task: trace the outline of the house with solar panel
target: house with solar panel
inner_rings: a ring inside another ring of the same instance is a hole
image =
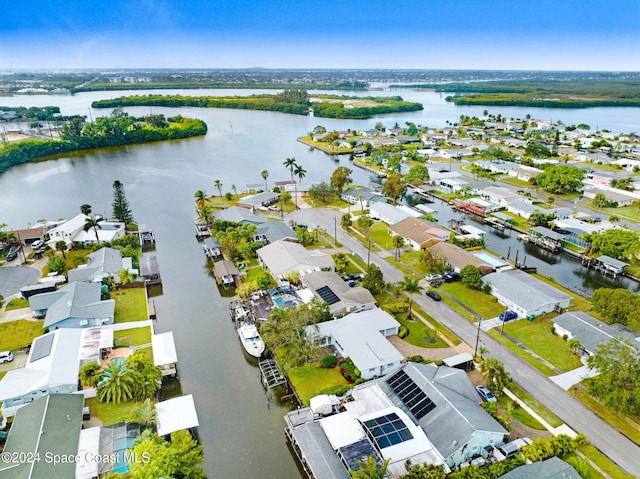
[[[285,417],[287,435],[306,472],[316,479],[348,479],[348,469],[357,469],[356,461],[372,455],[380,465],[386,458],[390,461],[388,469],[390,476],[396,478],[405,473],[405,462],[410,459],[413,464],[430,464],[442,466],[447,472],[472,458],[481,456],[485,449],[501,445],[507,431],[480,406],[480,399],[464,371],[448,367],[409,362],[384,377],[356,386],[340,404],[324,417],[319,409],[305,408],[290,412]]]
[[[78,391],[78,374],[80,366],[91,361],[100,363],[103,349],[113,348],[113,330],[109,328],[91,328],[85,329],[65,328],[56,330],[36,338],[33,342],[24,368],[11,370],[0,380],[0,400],[2,404],[0,411],[4,417],[12,417],[19,408],[51,393],[72,393]]]
[[[301,282],[304,287],[296,292],[304,303],[309,303],[315,296],[328,304],[331,315],[335,317],[342,316],[351,312],[367,310],[374,308],[376,304],[375,299],[369,290],[360,286],[349,286],[337,273],[328,271],[317,271],[301,277]]]
[[[379,308],[356,312],[334,320],[307,326],[305,334],[318,347],[332,347],[336,354],[344,358],[349,357],[360,371],[362,379],[370,379],[381,376],[400,366],[404,356],[388,341],[387,337],[398,333],[399,324],[390,314]]]

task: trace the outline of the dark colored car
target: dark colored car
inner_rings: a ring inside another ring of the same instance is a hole
[[[432,291],[426,291],[425,295],[426,295],[435,301],[441,301],[441,297],[438,292]]]
[[[33,254],[33,259],[37,260],[41,259],[45,252],[46,252],[46,248],[44,248],[37,251]]]
[[[505,312],[504,312],[499,315],[499,319],[502,321],[508,321],[512,320],[517,319],[518,316],[516,312],[512,311],[507,311]]]
[[[7,255],[6,257],[6,261],[13,261],[17,256],[17,251],[10,251]]]
[[[444,272],[443,277],[444,281],[448,283],[450,282],[454,282],[462,280],[461,279],[461,277],[459,273],[453,271],[449,271],[445,273]]]

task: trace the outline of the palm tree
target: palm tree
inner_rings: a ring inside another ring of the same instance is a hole
[[[117,404],[124,400],[128,400],[132,398],[135,384],[135,377],[132,370],[128,369],[124,361],[116,360],[112,360],[103,371],[102,379],[98,385],[97,394],[97,398],[99,402],[111,402]]]
[[[213,211],[211,206],[207,204],[203,204],[198,210],[198,219],[202,221],[209,226],[212,222],[212,215]]]
[[[62,252],[63,257],[66,261],[66,257],[65,252],[67,248],[67,244],[64,240],[60,240],[56,242],[55,245],[56,250]]]
[[[80,207],[81,214],[88,215],[90,214],[92,210],[92,206],[88,204],[82,204]]]
[[[298,178],[299,183],[304,178],[306,174],[306,170],[300,165],[296,164],[293,172]],[[296,209],[298,208],[297,201],[297,183],[295,183],[294,186],[294,190],[296,201],[295,200]]]
[[[98,229],[101,229],[101,225],[99,223],[103,221],[103,218],[99,216],[91,216],[85,219],[85,223],[82,229],[86,232],[92,229],[94,230],[96,241],[99,245],[100,242],[98,234]]]
[[[505,371],[503,363],[499,360],[491,357],[488,357],[483,359],[481,363],[482,375],[488,383],[490,388],[496,395],[501,393],[503,389],[509,385],[511,381],[510,375]]]
[[[360,203],[361,207],[361,211],[364,211],[363,203],[364,199],[364,196],[361,194],[360,193],[357,197],[357,199]]]
[[[198,207],[202,206],[206,198],[206,192],[203,190],[197,190],[194,195],[195,199],[196,199],[196,203]]]
[[[292,157],[293,158],[288,158],[284,161],[283,165],[290,171],[291,175],[291,181],[293,182],[294,169],[296,165],[296,159]]]
[[[215,179],[217,180],[214,180],[214,187],[219,190],[219,195],[222,196],[222,192],[221,192],[223,185],[219,179]]]
[[[409,307],[408,312],[407,319],[411,320],[412,307],[413,299],[413,294],[420,291],[420,286],[417,280],[406,275],[403,280],[399,284],[403,291],[409,294]]]
[[[268,191],[267,180],[268,176],[269,178],[269,174],[268,170],[263,170],[261,173],[261,175],[265,182],[265,191]]]
[[[131,417],[132,421],[145,427],[151,427],[157,425],[158,420],[155,405],[151,402],[150,398],[147,398],[140,407],[133,410]]]
[[[350,469],[348,472],[352,479],[383,479],[387,476],[387,471],[390,460],[385,458],[382,465],[379,466],[375,457],[373,456],[368,456],[365,461],[356,461],[359,470],[354,470]]]
[[[234,195],[236,196],[238,195],[237,192],[237,188],[235,184],[232,184],[231,186],[231,190],[234,191]]]
[[[398,261],[399,257],[399,252],[401,247],[404,246],[405,242],[403,237],[399,235],[396,235],[392,237],[392,243],[395,249],[395,260]]]
[[[118,273],[119,278],[121,283],[123,286],[130,283],[134,281],[134,277],[132,273],[127,269],[126,268],[122,268]]]

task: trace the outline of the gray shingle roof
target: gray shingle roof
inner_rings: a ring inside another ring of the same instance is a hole
[[[297,427],[292,430],[292,434],[295,441],[303,452],[305,461],[316,479],[349,479],[350,477],[346,469],[336,454],[332,447],[319,422],[309,422]]]
[[[601,344],[605,344],[614,338],[630,340],[633,344],[640,345],[636,340],[640,334],[626,328],[619,324],[609,325],[600,321],[586,313],[581,311],[567,312],[562,314],[553,320],[554,324],[565,330],[570,332],[572,337],[578,340],[585,349],[591,353],[595,353]]]
[[[122,261],[122,254],[116,249],[104,247],[88,255],[88,265],[73,269],[68,272],[69,282],[91,280],[97,275],[101,276],[110,274],[115,275],[123,268]]]
[[[248,209],[236,206],[233,206],[213,213],[214,218],[224,220],[235,222],[240,222],[256,224],[261,224],[268,221],[266,217],[254,214]]]
[[[269,242],[273,242],[285,239],[297,239],[297,236],[294,230],[285,223],[281,221],[267,221],[257,227],[257,234],[265,236]]]
[[[501,476],[500,479],[580,479],[581,477],[573,467],[564,461],[555,456],[546,460],[520,466]]]

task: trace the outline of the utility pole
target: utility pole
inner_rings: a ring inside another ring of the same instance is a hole
[[[337,234],[337,218],[334,217],[334,242],[336,247],[338,247]]]
[[[502,321],[501,332],[500,334],[503,336],[504,334],[504,330],[506,319],[508,309],[507,305],[505,305],[505,309],[503,319]]]
[[[476,341],[475,346],[474,357],[477,357],[479,344],[480,329],[481,329],[482,316],[479,316],[477,332]]]
[[[368,237],[368,246],[367,263],[367,268],[369,267],[370,263],[371,244],[371,241]]]

